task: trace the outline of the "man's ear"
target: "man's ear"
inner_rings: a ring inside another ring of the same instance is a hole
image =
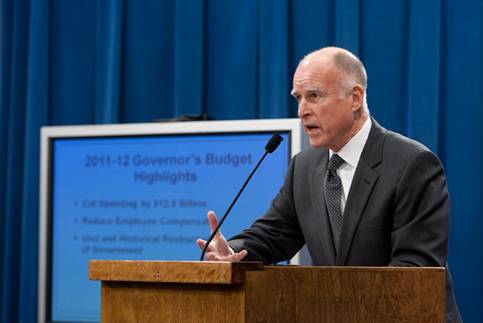
[[[360,85],[355,85],[352,89],[350,93],[350,94],[352,101],[352,111],[355,112],[362,108],[364,97],[364,90],[362,86]]]

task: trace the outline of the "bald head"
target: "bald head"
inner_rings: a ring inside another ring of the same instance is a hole
[[[334,47],[326,47],[308,54],[302,59],[299,65],[309,64],[311,62],[319,62],[322,64],[333,65],[340,73],[340,83],[344,90],[348,91],[355,85],[360,85],[364,91],[364,105],[366,109],[367,107],[365,96],[367,89],[367,74],[363,64],[354,54],[342,48]]]

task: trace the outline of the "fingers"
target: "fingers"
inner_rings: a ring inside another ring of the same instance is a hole
[[[201,251],[202,250],[205,248],[207,241],[202,239],[197,239],[196,242],[197,244]],[[207,249],[206,251],[209,252],[213,252],[213,246],[210,244]]]
[[[228,257],[232,257],[232,260],[226,260],[224,261],[238,262],[242,260],[247,254],[248,253],[247,250],[242,250],[242,251],[235,253]]]
[[[234,262],[238,262],[242,260],[247,254],[247,250],[242,250],[242,251],[232,254],[225,256],[219,256],[221,255],[214,253],[216,252],[208,252],[206,255],[206,260],[211,261],[221,261]]]
[[[209,261],[218,261],[239,262],[247,255],[247,251],[243,250],[235,254],[231,249],[228,243],[219,230],[206,250],[205,259]],[[218,220],[215,213],[213,211],[209,211],[207,215],[211,231],[212,233],[218,225]],[[207,241],[202,239],[197,239],[196,242],[200,249],[202,250],[206,247]]]
[[[200,249],[204,249],[205,245],[206,245],[206,241],[202,239],[197,239],[196,242],[198,246]]]
[[[210,210],[207,215],[210,227],[212,233],[216,228],[218,225],[218,220],[214,211]]]

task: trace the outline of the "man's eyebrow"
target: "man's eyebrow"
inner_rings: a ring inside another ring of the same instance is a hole
[[[319,87],[312,87],[310,88],[309,88],[305,91],[308,92],[325,92],[325,90]]]
[[[314,93],[314,92],[318,93],[322,93],[323,94],[328,92],[326,90],[322,88],[317,86],[313,86],[313,87],[308,88],[301,92],[310,93]],[[292,96],[303,95],[294,89],[292,89],[290,95]]]

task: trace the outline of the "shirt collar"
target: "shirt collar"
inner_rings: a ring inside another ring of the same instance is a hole
[[[362,151],[365,145],[369,135],[372,123],[371,119],[372,118],[368,117],[365,122],[361,129],[347,142],[337,153],[346,163],[355,168],[359,162]],[[329,158],[336,152],[329,150]]]

